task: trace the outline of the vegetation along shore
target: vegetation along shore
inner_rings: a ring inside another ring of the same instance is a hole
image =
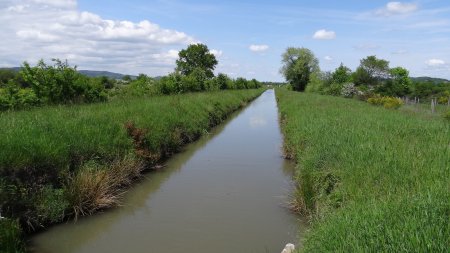
[[[187,69],[189,64],[158,81],[141,74],[137,79],[120,81],[101,78],[89,78],[80,74],[65,62],[57,60],[53,66],[41,62],[33,68],[26,63],[19,73],[12,73],[0,90],[2,108],[7,111],[0,112],[0,199],[1,224],[0,229],[0,252],[20,252],[25,250],[23,239],[24,235],[40,230],[51,224],[93,213],[119,204],[121,193],[145,170],[158,169],[162,161],[180,150],[184,145],[197,139],[222,121],[230,114],[258,96],[264,91],[256,80],[248,81],[242,78],[234,80],[222,74],[214,76],[211,71],[217,63],[213,61],[208,67],[198,67]],[[211,60],[211,55],[205,45],[193,45],[182,52],[189,54],[194,50],[197,56],[206,57]]]
[[[362,60],[354,73],[342,64],[332,72],[321,72],[313,52],[305,48],[288,48],[283,56],[283,73],[291,85],[276,90],[282,130],[285,138],[284,149],[286,157],[294,159],[298,164],[294,178],[295,190],[292,194],[290,206],[294,210],[310,218],[311,227],[304,240],[302,252],[447,252],[450,244],[450,189],[450,125],[448,120],[450,87],[448,81],[439,84],[412,82],[408,71],[401,67],[390,68],[388,61],[370,55]],[[434,97],[436,102],[432,102],[432,109],[439,109],[438,113],[425,110],[422,105],[408,105],[406,109],[398,110],[413,96],[425,100]]]

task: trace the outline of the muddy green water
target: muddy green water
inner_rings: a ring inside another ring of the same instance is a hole
[[[297,243],[302,233],[302,222],[285,208],[286,197],[290,190],[290,182],[294,165],[281,157],[282,138],[279,127],[276,102],[273,90],[268,90],[243,110],[235,114],[225,123],[200,140],[186,147],[184,151],[170,159],[163,170],[146,174],[145,178],[126,193],[123,206],[106,212],[72,222],[55,226],[31,239],[32,251],[42,253],[126,252],[197,253],[281,252],[285,244],[290,242]]]

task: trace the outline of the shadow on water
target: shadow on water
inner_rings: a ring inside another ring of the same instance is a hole
[[[269,90],[241,111],[234,114],[224,123],[196,142],[186,146],[183,152],[175,155],[168,160],[164,169],[146,174],[145,178],[125,194],[123,206],[97,215],[81,219],[77,222],[58,225],[32,238],[33,252],[197,252],[279,252],[287,242],[297,242],[303,228],[297,217],[284,208],[283,202],[289,190],[294,164],[281,158],[281,148],[282,140],[278,122],[278,114],[273,90]]]

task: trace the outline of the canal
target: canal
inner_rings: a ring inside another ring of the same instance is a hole
[[[277,107],[273,90],[268,90],[241,111],[234,114],[223,124],[213,130],[198,141],[185,147],[184,151],[175,155],[167,162],[162,170],[149,173],[125,194],[122,206],[99,214],[55,226],[31,238],[32,251],[41,253],[128,252],[155,252],[180,253],[192,252],[199,253],[280,252],[287,242],[297,243],[303,227],[297,216],[293,214],[285,207],[286,197],[289,193],[294,164],[283,159],[281,154],[282,136],[279,128]]]

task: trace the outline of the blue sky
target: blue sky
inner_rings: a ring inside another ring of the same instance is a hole
[[[353,70],[357,67],[361,58],[372,55],[388,60],[391,67],[402,66],[410,70],[412,76],[429,76],[450,78],[450,2],[443,0],[423,0],[398,2],[380,1],[310,1],[205,1],[201,0],[191,1],[162,0],[156,1],[130,0],[125,1],[55,0],[0,0],[0,31],[8,38],[0,43],[0,66],[18,66],[24,59],[33,62],[40,58],[66,58],[81,69],[107,70],[130,74],[145,73],[153,76],[166,74],[173,70],[177,52],[191,43],[204,42],[216,55],[220,63],[216,69],[234,77],[241,76],[262,80],[279,81],[284,79],[279,73],[281,55],[288,46],[310,48],[319,60],[322,71],[333,70],[342,62]]]

